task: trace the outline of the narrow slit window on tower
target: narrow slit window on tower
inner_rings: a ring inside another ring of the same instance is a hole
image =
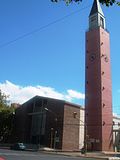
[[[102,89],[103,90],[106,88],[103,86]]]
[[[105,107],[105,103],[103,103],[103,107]]]
[[[103,127],[105,125],[105,121],[103,121]]]
[[[104,57],[104,54],[102,54],[101,57]]]
[[[100,18],[100,25],[103,29],[104,27],[104,20],[101,16]]]
[[[102,71],[102,75],[104,75],[104,71]]]

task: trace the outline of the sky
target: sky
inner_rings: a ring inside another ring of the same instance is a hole
[[[0,89],[9,96],[10,101],[22,104],[29,99],[36,95],[66,100],[84,106],[85,94],[85,33],[88,29],[88,18],[93,1],[86,0],[81,3],[77,4],[74,3],[68,6],[63,2],[57,3],[53,3],[49,0],[10,0],[0,0],[0,71]],[[111,7],[102,6],[103,11],[106,18],[106,24],[107,28],[110,33],[111,62],[112,80],[113,109],[113,113],[120,115],[120,78],[119,74],[120,64],[119,60],[120,58],[120,47],[119,43],[120,35],[120,7],[115,5]]]

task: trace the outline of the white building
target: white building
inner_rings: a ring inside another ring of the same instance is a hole
[[[114,151],[120,151],[120,117],[114,116],[113,117],[113,141],[114,147]]]

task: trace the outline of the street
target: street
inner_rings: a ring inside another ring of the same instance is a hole
[[[45,153],[38,152],[22,151],[16,151],[5,149],[0,149],[0,158],[4,158],[6,160],[57,160],[55,159],[60,160],[79,160],[77,159],[82,160],[87,160],[88,158],[79,157],[70,156],[66,156],[62,155]],[[98,160],[96,159],[91,158],[91,159],[90,158],[88,159],[91,160]]]

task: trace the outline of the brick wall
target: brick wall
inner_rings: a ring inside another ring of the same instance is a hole
[[[80,107],[75,107],[69,104],[65,104],[64,107],[64,115],[63,130],[63,137],[62,146],[62,150],[79,150],[79,128],[80,122],[79,124],[80,111]],[[74,118],[73,113],[76,112],[77,116],[77,118]]]

